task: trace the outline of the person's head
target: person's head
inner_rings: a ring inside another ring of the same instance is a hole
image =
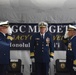
[[[40,33],[43,34],[47,31],[48,25],[49,24],[45,22],[41,22],[37,25],[39,26]]]
[[[8,22],[9,21],[4,21],[6,22],[0,22],[0,32],[4,33],[5,34],[9,34],[11,32],[12,34],[12,31]]]
[[[71,37],[75,35],[76,35],[76,26],[72,25],[69,25],[68,30],[68,36]]]

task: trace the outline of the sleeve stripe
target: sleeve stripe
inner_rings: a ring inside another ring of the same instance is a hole
[[[51,51],[50,56],[54,56],[54,53],[52,52]]]
[[[34,56],[34,52],[31,52],[30,55],[32,58]]]
[[[73,64],[76,65],[76,60],[75,61],[74,59]]]

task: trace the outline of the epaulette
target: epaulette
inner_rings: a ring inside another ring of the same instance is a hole
[[[14,38],[11,36],[7,36],[7,40],[8,39],[12,41]]]

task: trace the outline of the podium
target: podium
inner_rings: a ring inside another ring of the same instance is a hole
[[[70,73],[57,73],[54,75],[70,75]]]
[[[31,63],[33,64],[30,64],[30,75],[36,75],[35,72],[36,74],[35,69],[35,63]]]
[[[10,59],[10,63],[8,67],[8,73],[5,75],[23,75],[23,72],[20,70],[24,69],[24,65],[22,65],[22,63],[21,59]]]
[[[5,75],[24,75],[21,73],[8,73]]]
[[[66,66],[66,60],[64,59],[57,59],[55,63],[56,63],[55,68],[56,72],[55,75],[70,75],[70,74]]]
[[[12,59],[11,58],[10,63],[8,68],[8,72],[11,73],[21,73],[21,59],[16,59],[18,60]]]

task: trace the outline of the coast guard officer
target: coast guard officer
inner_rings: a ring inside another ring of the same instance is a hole
[[[6,34],[12,34],[12,31],[8,23],[8,21],[4,21],[6,22],[0,22],[0,75],[6,75],[7,70],[9,62],[10,62],[10,41],[12,40],[12,36],[10,39],[8,36],[8,40]]]
[[[76,26],[72,25],[69,25],[68,29],[65,34],[64,38],[69,40],[65,43],[67,46],[66,59],[66,65],[70,73],[70,75],[76,75]]]
[[[38,25],[40,32],[38,33],[34,33],[34,35],[32,37],[30,45],[30,55],[32,62],[35,61],[35,63],[36,75],[48,75],[49,67],[50,58],[53,58],[54,54],[54,46],[52,37],[50,32],[47,32],[48,24],[45,22],[40,22]]]

